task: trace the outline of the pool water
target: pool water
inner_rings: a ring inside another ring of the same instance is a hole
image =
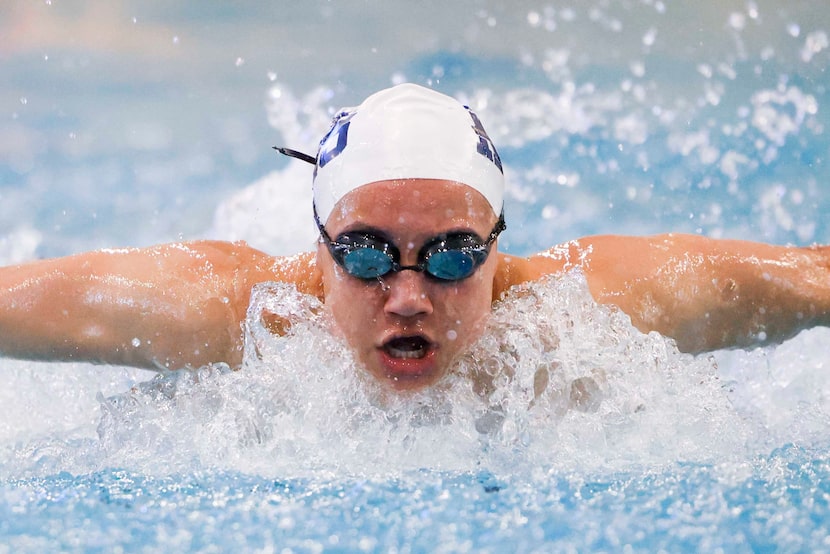
[[[626,544],[639,551],[820,551],[828,548],[826,530],[820,523],[827,514],[827,464],[815,459],[816,452],[790,447],[774,451],[750,469],[680,464],[667,469],[589,478],[571,473],[554,472],[532,477],[509,475],[496,479],[491,473],[422,471],[402,478],[340,478],[335,480],[271,479],[233,472],[215,471],[156,477],[112,469],[78,476],[62,473],[4,485],[4,540],[11,551],[73,550],[104,551],[121,544],[127,550],[169,548],[180,551],[434,551],[438,552],[569,551],[621,551]]]
[[[217,366],[163,375],[127,368],[0,359],[5,386],[0,391],[0,551],[297,551],[487,552],[610,551],[830,551],[830,375],[827,370],[830,329],[812,329],[776,347],[689,357],[659,335],[638,333],[621,313],[595,305],[579,273],[515,290],[496,307],[489,330],[438,388],[406,397],[389,396],[364,376],[318,312],[316,301],[274,283],[260,286],[252,301],[243,371]],[[106,9],[84,1],[14,2],[1,8],[0,97],[7,119],[0,132],[0,262],[5,264],[87,250],[207,237],[246,241],[273,254],[294,254],[313,246],[308,165],[274,156],[272,144],[313,152],[334,110],[389,84],[411,80],[454,95],[477,111],[499,149],[509,183],[502,249],[521,256],[585,234],[681,232],[800,245],[830,242],[827,125],[830,10],[819,2],[705,2],[682,7],[654,0],[623,3],[489,2],[424,5],[313,2],[294,5],[111,2]],[[290,336],[274,338],[258,324],[262,309],[298,320]],[[493,376],[492,390],[484,398],[464,384],[473,371]]]

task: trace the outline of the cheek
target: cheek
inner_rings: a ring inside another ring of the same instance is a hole
[[[324,272],[325,286],[324,284],[325,306],[337,326],[340,335],[351,339],[352,335],[363,335],[361,331],[365,329],[366,322],[376,320],[378,312],[381,308],[375,288],[344,274],[342,270],[336,267]]]
[[[342,336],[344,330],[348,329],[347,321],[345,319],[352,311],[349,302],[350,295],[346,292],[347,284],[341,273],[329,257],[318,250],[318,266],[321,269],[323,280],[324,304],[327,311],[336,325],[338,332]]]
[[[465,343],[475,340],[482,329],[487,317],[491,310],[491,301],[492,287],[486,278],[474,277],[458,285],[447,288],[441,302],[443,307],[447,337],[451,340],[460,340]]]
[[[326,253],[318,249],[317,262],[322,274],[324,297],[324,302],[329,309],[333,311],[340,311],[340,306],[344,305],[348,308],[350,299],[354,299],[354,286],[357,282],[349,276],[338,266],[334,262]]]

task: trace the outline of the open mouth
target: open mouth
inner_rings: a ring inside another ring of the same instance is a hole
[[[415,336],[398,337],[391,339],[383,345],[383,350],[391,357],[399,359],[419,359],[425,357],[428,352],[431,345],[430,341],[419,335],[413,335]]]

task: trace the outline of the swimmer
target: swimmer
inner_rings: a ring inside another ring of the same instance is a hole
[[[196,241],[138,249],[106,250],[0,268],[0,354],[29,359],[84,361],[159,369],[174,369],[223,362],[237,368],[242,364],[244,324],[253,286],[260,282],[281,281],[322,299],[333,327],[352,348],[358,361],[373,376],[397,390],[427,387],[444,377],[452,363],[479,337],[494,303],[514,286],[574,270],[583,272],[595,301],[621,309],[642,332],[656,331],[675,340],[679,350],[693,353],[781,341],[806,328],[830,323],[830,246],[792,247],[673,234],[646,237],[598,236],[578,239],[526,258],[499,253],[498,238],[505,228],[503,212],[504,179],[500,157],[476,115],[453,99],[426,88],[406,83],[374,94],[356,108],[339,111],[314,157],[283,148],[283,152],[313,163],[313,207],[319,235],[316,251],[285,258],[273,257],[242,242]]]

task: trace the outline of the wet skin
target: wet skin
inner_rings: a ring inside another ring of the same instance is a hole
[[[338,331],[351,347],[357,359],[369,373],[398,390],[417,389],[433,384],[444,376],[455,359],[479,337],[490,310],[497,264],[496,247],[494,242],[487,260],[470,278],[454,282],[436,281],[419,272],[406,270],[368,281],[352,277],[336,264],[323,243],[317,246],[317,263],[323,278],[325,303]],[[441,233],[472,232],[484,239],[494,226],[497,216],[483,196],[469,187],[448,181],[419,179],[404,181],[385,181],[369,184],[352,191],[338,203],[325,225],[330,236],[335,239],[344,232],[370,231],[391,241],[400,251],[402,265],[416,265],[419,251],[424,244]]]

